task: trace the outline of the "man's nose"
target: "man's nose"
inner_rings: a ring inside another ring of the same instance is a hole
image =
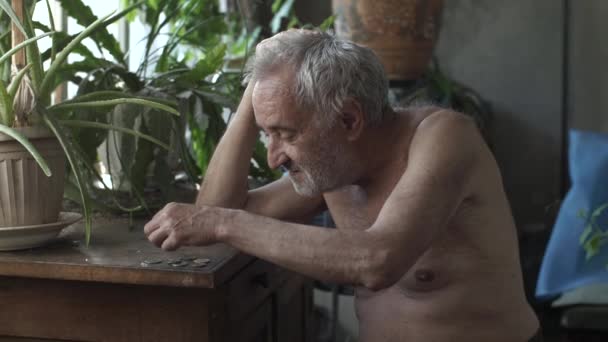
[[[272,169],[276,169],[281,165],[288,161],[288,157],[285,154],[280,145],[276,140],[271,138],[269,141],[267,148],[267,158],[268,166]]]

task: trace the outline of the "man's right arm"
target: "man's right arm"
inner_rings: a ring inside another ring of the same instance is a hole
[[[257,214],[282,220],[299,221],[309,218],[323,209],[324,203],[322,196],[314,198],[306,198],[297,194],[287,178],[283,178],[272,183],[252,191],[248,191],[248,179],[249,169],[254,147],[259,135],[259,130],[255,122],[252,100],[252,93],[256,82],[252,79],[247,87],[236,113],[215,151],[203,180],[196,202],[197,207],[201,205],[241,209]]]

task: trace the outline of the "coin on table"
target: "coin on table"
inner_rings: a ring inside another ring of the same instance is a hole
[[[193,260],[193,262],[194,264],[201,265],[210,263],[211,260],[207,258],[197,258]]]
[[[197,259],[197,257],[191,256],[184,256],[180,258],[182,259],[180,260],[184,261],[189,262],[187,261],[192,261],[196,259]]]
[[[188,265],[188,263],[187,262],[179,261],[180,262],[170,263],[171,266],[176,267],[183,267]]]
[[[154,259],[148,259],[150,260],[145,260],[141,263],[144,263],[148,265],[157,264],[162,263],[162,260]]]

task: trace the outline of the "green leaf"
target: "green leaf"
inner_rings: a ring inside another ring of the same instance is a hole
[[[261,33],[262,27],[258,26],[250,33],[244,27],[238,39],[234,43],[229,45],[228,55],[232,58],[239,58],[246,57],[247,53],[252,50],[254,42],[256,43]]]
[[[202,89],[196,90],[198,89],[193,90],[196,94],[206,99],[223,107],[229,108],[233,110],[236,109],[234,99],[227,95],[219,92],[212,89]]]
[[[24,28],[21,21],[18,17],[11,5],[7,0],[0,0],[0,7],[10,18],[12,22],[23,34],[26,38],[30,38],[30,37]],[[25,8],[24,11],[25,13]]]
[[[271,8],[273,14],[277,12],[279,9],[281,5],[283,0],[274,0],[274,1]]]
[[[170,55],[177,47],[186,44],[194,44],[197,49],[208,50],[216,46],[220,43],[220,34],[226,31],[225,17],[221,16],[214,16],[201,21],[184,31],[182,28],[189,22],[183,22],[179,27],[172,29],[173,33],[167,41],[158,60],[155,70],[158,72],[165,72],[170,69],[169,60],[174,57]],[[156,53],[153,50],[152,54]]]
[[[582,208],[577,211],[577,217],[581,219],[586,219],[587,217],[587,213],[585,209]]]
[[[48,15],[50,21],[51,29],[52,31],[56,31],[54,19],[49,1],[50,0],[46,0],[46,4]],[[51,62],[54,60],[56,52],[55,37],[55,35],[52,39],[51,50]]]
[[[0,132],[5,134],[13,138],[26,148],[26,149],[32,156],[41,168],[44,173],[47,177],[51,177],[52,173],[48,165],[45,160],[35,147],[31,144],[27,138],[17,131],[7,126],[0,124]]]
[[[66,109],[79,108],[91,108],[107,106],[114,106],[124,104],[134,104],[146,106],[158,109],[179,116],[180,114],[175,109],[160,103],[152,101],[142,99],[138,98],[120,98],[118,99],[106,100],[83,102],[63,102],[52,106],[47,109],[54,111]]]
[[[593,211],[591,215],[591,218],[594,219],[598,217],[602,214],[602,212],[608,208],[608,202],[600,206]]]
[[[65,72],[69,74],[69,72],[85,71],[90,72],[98,68],[102,79],[110,79],[114,75],[119,77],[124,82],[129,91],[138,91],[144,87],[143,81],[135,74],[129,71],[123,66],[101,59],[93,58],[65,65],[60,68],[61,72]]]
[[[212,49],[206,53],[205,57],[199,60],[193,69],[189,72],[183,74],[178,77],[178,81],[192,83],[196,83],[202,80],[206,77],[219,70],[223,63],[226,50],[226,44],[220,44]]]
[[[141,132],[124,127],[108,124],[97,122],[86,121],[76,120],[63,120],[59,121],[63,126],[72,127],[94,128],[98,129],[111,130],[117,131],[135,136],[141,138],[157,145],[161,147],[166,150],[172,150],[169,146],[161,141],[149,135],[141,133]]]
[[[90,241],[92,224],[92,219],[89,201],[89,197],[86,191],[86,180],[84,176],[84,172],[76,156],[75,149],[72,145],[72,143],[56,119],[54,118],[39,103],[37,109],[45,123],[53,131],[64,151],[67,159],[71,167],[77,182],[78,189],[81,197],[81,204],[83,208],[83,212],[85,217],[85,237],[86,245],[88,245]]]
[[[586,259],[588,260],[599,253],[600,248],[604,243],[605,245],[606,240],[604,236],[601,232],[595,232],[591,237],[585,244],[584,247],[586,251]]]
[[[146,141],[139,139],[136,141],[137,147],[135,157],[135,162],[131,165],[130,176],[133,184],[138,191],[143,191],[149,168],[152,163],[156,160],[163,164],[167,163],[166,159],[167,153],[164,151],[159,151],[155,153],[155,147]],[[163,140],[169,144],[173,133],[171,117],[165,116],[150,108],[146,108],[142,116],[141,130],[147,134]],[[158,186],[166,193],[167,178],[165,177],[164,181]],[[155,172],[160,172],[165,173],[166,169],[157,165],[154,169]]]
[[[40,97],[40,87],[43,77],[43,66],[42,61],[40,56],[40,52],[37,44],[30,44],[26,46],[26,56],[28,63],[32,63],[32,67],[29,73],[32,82],[31,83],[35,93],[38,95],[39,101],[46,102],[50,101],[50,95],[47,97]],[[35,36],[31,13],[33,13],[33,8],[31,12],[26,8],[24,9],[25,15],[25,28],[31,38]]]
[[[53,43],[56,51],[60,51],[64,49],[77,35],[69,35],[65,32],[59,31],[54,34],[53,39]],[[99,60],[91,50],[87,47],[81,43],[76,45],[73,50],[73,53],[77,54],[85,58],[82,62],[88,62],[91,60]],[[53,46],[45,51],[40,55],[40,59],[44,61],[53,60]]]
[[[328,17],[323,21],[319,27],[320,30],[322,31],[326,31],[330,29],[331,29],[334,24],[336,17],[336,15],[335,14]]]
[[[15,118],[13,107],[13,100],[9,95],[3,81],[0,80],[0,124],[8,126],[12,126]]]
[[[85,5],[81,0],[59,0],[61,5],[68,15],[76,20],[81,26],[86,27],[90,25],[98,19],[89,6]],[[116,39],[107,29],[107,27],[104,27],[97,30],[91,34],[91,38],[98,44],[109,52],[116,60],[116,61],[122,65],[126,65],[124,54],[121,49],[119,43]],[[127,8],[132,10],[143,3],[139,2]]]
[[[112,13],[97,20],[74,38],[57,56],[54,62],[50,66],[43,79],[40,88],[39,96],[45,98],[49,96],[53,89],[50,88],[53,78],[59,67],[59,66],[65,62],[68,56],[72,51],[81,41],[89,36],[100,26],[104,25],[104,21],[110,17]]]
[[[286,0],[282,5],[280,8],[273,17],[270,24],[271,26],[272,33],[275,34],[280,30],[283,18],[287,18],[289,15],[293,6],[294,2],[294,0]]]
[[[135,159],[136,150],[137,148],[136,143],[137,139],[133,136],[121,134],[114,131],[109,131],[108,134],[106,148],[106,160],[109,172],[112,176],[114,189],[124,190],[128,190],[130,185],[130,171]],[[141,108],[137,108],[133,105],[127,104],[116,106],[113,110],[110,116],[110,123],[117,126],[129,128],[141,132],[142,112]]]
[[[53,83],[53,79],[60,66],[65,62],[68,56],[77,45],[84,39],[88,37],[96,31],[100,27],[104,27],[118,20],[136,7],[142,3],[136,3],[136,4],[126,9],[121,11],[115,15],[112,16],[113,12],[103,17],[96,20],[79,34],[58,54],[56,60],[52,63],[43,79],[40,87],[39,96],[45,98],[49,96],[52,91],[50,88]]]
[[[148,3],[151,8],[155,10],[158,10],[159,8],[159,0],[148,0]]]
[[[129,12],[125,17],[125,19],[129,22],[133,22],[135,19],[137,15],[137,12],[135,11],[131,11],[133,12]],[[121,8],[125,8],[128,7],[131,2],[130,0],[121,0],[120,5]]]
[[[11,49],[1,56],[0,57],[0,64],[4,63],[6,61],[13,55],[18,51],[24,47],[29,45],[35,42],[40,39],[48,36],[54,34],[54,32],[49,32],[38,36],[25,40]]]
[[[191,96],[188,101],[189,103],[189,107],[192,111],[187,116],[187,124],[191,133],[191,137],[190,141],[195,162],[201,173],[205,173],[207,165],[206,163],[207,159],[206,156],[208,152],[206,149],[205,140],[205,133],[204,131],[208,125],[208,117],[203,113],[202,108],[203,107],[201,98],[196,96]]]
[[[53,31],[56,31],[47,26],[42,23],[41,22],[32,20],[32,22],[33,28],[41,31],[45,33]],[[63,31],[58,31],[61,32]],[[10,31],[9,32],[10,34]]]
[[[293,15],[290,19],[290,20],[287,25],[288,30],[289,29],[294,28],[300,26],[300,22],[298,18],[294,16]]]
[[[132,94],[119,91],[105,90],[101,91],[96,91],[77,96],[69,100],[62,102],[62,104],[77,102],[93,101],[106,100],[126,98],[136,98],[146,100],[163,104],[167,106],[175,107],[177,102],[157,97],[138,95]]]
[[[178,152],[181,159],[182,165],[191,182],[195,183],[199,182],[198,176],[201,172],[198,168],[186,141],[186,139],[181,139],[176,139]],[[185,137],[189,118],[193,115],[190,115],[188,106],[189,100],[185,99],[181,99],[178,104],[180,112],[188,114],[173,119],[176,121],[175,126],[177,131],[176,133],[176,137]]]

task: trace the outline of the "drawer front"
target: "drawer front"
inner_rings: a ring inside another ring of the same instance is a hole
[[[228,285],[228,313],[230,321],[235,322],[240,320],[254,310],[280,286],[289,276],[289,272],[267,262],[262,260],[256,260],[237,275]]]
[[[241,342],[273,342],[274,329],[272,300],[270,297],[260,305],[247,317],[237,324],[233,324],[231,331],[233,335],[228,341]]]

